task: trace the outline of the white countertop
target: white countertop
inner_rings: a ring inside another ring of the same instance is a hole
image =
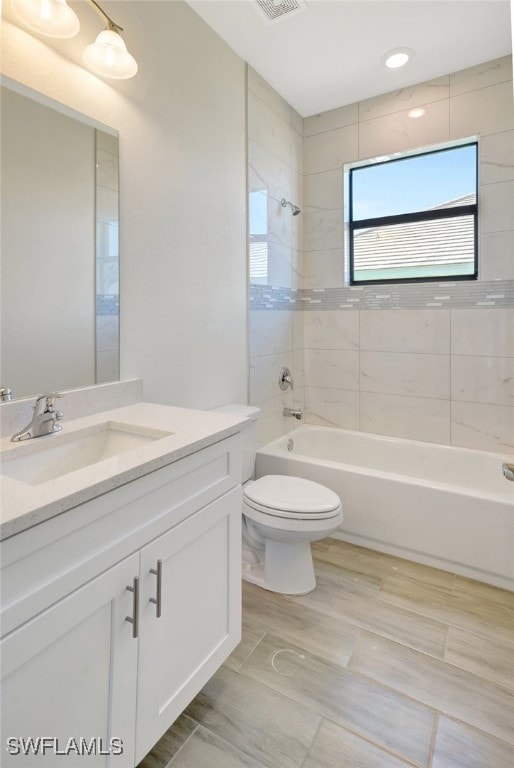
[[[62,420],[63,432],[15,443],[6,437],[0,440],[0,458],[6,461],[19,455],[38,452],[48,446],[64,445],[80,432],[109,422],[152,431],[169,432],[169,436],[162,437],[117,455],[36,485],[30,485],[0,473],[1,496],[0,539],[5,539],[87,501],[239,432],[245,418],[212,411],[201,411],[140,402],[132,405],[68,421]]]

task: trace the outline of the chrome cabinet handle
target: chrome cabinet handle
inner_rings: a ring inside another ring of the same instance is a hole
[[[156,598],[150,598],[148,601],[156,605],[156,617],[159,618],[161,617],[162,600],[162,559],[157,559],[156,569],[150,569],[150,574],[156,575],[157,579],[156,588]]]
[[[514,481],[514,464],[512,464],[504,463],[502,466],[502,470],[503,474],[507,480]]]
[[[133,586],[126,587],[126,590],[133,593],[133,616],[131,617],[128,616],[124,619],[128,622],[132,624],[132,638],[138,638],[139,622],[139,577],[134,577],[133,582]]]

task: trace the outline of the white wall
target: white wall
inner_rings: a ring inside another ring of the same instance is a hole
[[[124,27],[127,46],[139,62],[139,73],[133,80],[105,82],[86,71],[80,63],[81,50],[101,29],[101,24],[90,8],[80,5],[81,33],[71,41],[46,41],[32,36],[4,20],[2,27],[2,73],[120,131],[121,377],[143,377],[145,399],[192,407],[207,407],[247,398],[245,155],[245,65],[184,2],[147,2],[105,2],[105,11]]]

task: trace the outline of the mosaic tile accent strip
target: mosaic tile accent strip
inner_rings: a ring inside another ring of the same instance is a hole
[[[96,299],[96,316],[115,316],[119,315],[119,296],[97,294]]]
[[[359,286],[321,289],[289,289],[277,287],[250,285],[250,310],[338,310],[347,308],[369,310],[378,309],[419,309],[496,307],[501,308],[514,306],[514,280],[507,281],[475,282],[456,282],[401,284],[390,284],[382,286]]]
[[[300,306],[295,305],[301,302],[301,297],[302,291],[297,289],[291,289],[266,285],[252,285],[250,287],[250,309],[262,310],[295,309],[304,309]]]

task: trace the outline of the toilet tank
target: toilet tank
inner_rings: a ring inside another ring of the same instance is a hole
[[[258,420],[260,416],[260,409],[254,406],[250,406],[237,404],[230,404],[213,409],[214,411],[247,419],[241,427],[242,447],[242,473],[241,482],[244,483],[253,477],[255,469],[255,463],[257,447],[257,432]]]

